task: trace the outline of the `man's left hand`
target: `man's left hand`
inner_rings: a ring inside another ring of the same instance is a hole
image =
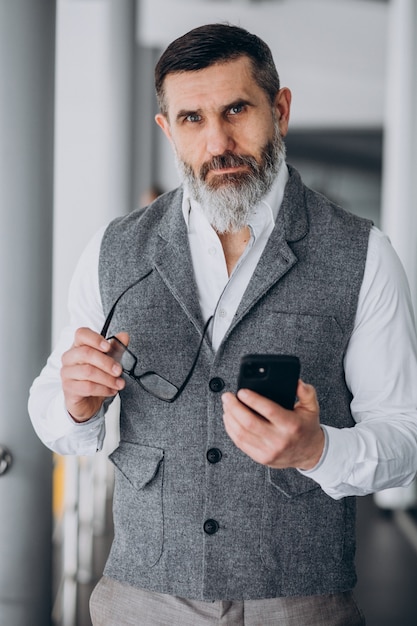
[[[230,393],[225,393],[222,397],[224,413],[223,417],[226,431],[237,447],[257,462],[278,469],[293,467],[305,470],[312,469],[320,460],[324,445],[324,434],[320,426],[318,401],[314,387],[299,380],[297,388],[297,401],[293,410],[287,410],[276,403],[248,389],[238,390],[237,397]]]

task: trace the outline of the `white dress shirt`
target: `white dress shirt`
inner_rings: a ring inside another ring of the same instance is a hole
[[[353,428],[339,429],[322,425],[327,443],[318,465],[308,472],[301,472],[315,480],[328,495],[336,499],[352,495],[364,495],[381,489],[410,484],[417,470],[417,344],[414,319],[407,280],[398,258],[388,240],[377,228],[373,227],[370,234],[364,277],[360,292],[354,328],[344,361],[346,381],[353,396],[351,411],[356,424]],[[83,425],[75,423],[66,411],[60,378],[61,354],[72,345],[75,330],[83,325],[99,331],[104,322],[98,279],[99,250],[105,226],[93,238],[79,260],[69,291],[69,324],[63,330],[56,346],[40,375],[34,382],[30,391],[29,410],[35,430],[47,446],[61,454],[90,455],[102,447],[105,431],[105,409]],[[223,250],[219,239],[197,204],[191,201],[186,189],[183,200],[183,211],[187,226],[195,277],[204,319],[214,314],[211,338],[213,348],[217,349],[232,319],[273,228],[283,197],[289,171],[284,166],[269,194],[252,210],[249,221],[251,238],[232,274],[228,276]]]

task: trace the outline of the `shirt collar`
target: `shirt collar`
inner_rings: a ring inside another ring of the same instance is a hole
[[[250,210],[249,221],[249,225],[255,237],[259,233],[267,226],[275,223],[283,199],[285,188],[289,177],[287,165],[284,163],[280,169],[276,178],[270,190],[262,200]],[[192,198],[186,185],[184,183],[184,191],[182,205],[182,210],[187,227],[190,233],[191,222],[190,221],[191,211],[197,216],[199,223],[204,216],[200,205]]]

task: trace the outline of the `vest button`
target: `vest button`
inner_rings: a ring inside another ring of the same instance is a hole
[[[215,464],[219,462],[222,458],[222,453],[219,449],[215,448],[212,448],[207,451],[207,459],[211,464]]]
[[[204,526],[204,532],[209,535],[214,535],[219,529],[219,525],[217,521],[213,519],[209,519],[205,521]]]
[[[218,392],[222,391],[225,386],[225,385],[224,381],[220,378],[218,377],[214,377],[216,378],[212,378],[209,382],[209,386],[210,390],[214,392]]]

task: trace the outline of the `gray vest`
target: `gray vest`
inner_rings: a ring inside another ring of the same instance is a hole
[[[235,447],[223,429],[221,395],[224,390],[235,392],[240,356],[252,352],[297,354],[301,359],[303,380],[314,385],[319,397],[321,422],[338,428],[354,426],[350,410],[351,395],[345,383],[343,360],[353,326],[366,258],[370,223],[346,212],[303,185],[297,172],[292,168],[276,224],[231,325],[216,354],[205,340],[194,374],[179,400],[171,404],[156,399],[130,379],[121,395],[120,445],[110,456],[116,468],[114,499],[115,536],[104,574],[142,588],[194,599],[249,599],[332,593],[351,589],[355,583],[355,498],[333,500],[312,480],[294,469],[274,470],[256,463]],[[138,358],[136,373],[154,370],[177,385],[183,381],[195,356],[203,327],[185,225],[181,209],[182,189],[163,195],[144,211],[136,211],[109,224],[102,243],[99,276],[105,314],[126,287],[149,272],[147,277],[123,296],[116,308],[110,330],[113,334],[122,330],[130,333],[130,348]]]

